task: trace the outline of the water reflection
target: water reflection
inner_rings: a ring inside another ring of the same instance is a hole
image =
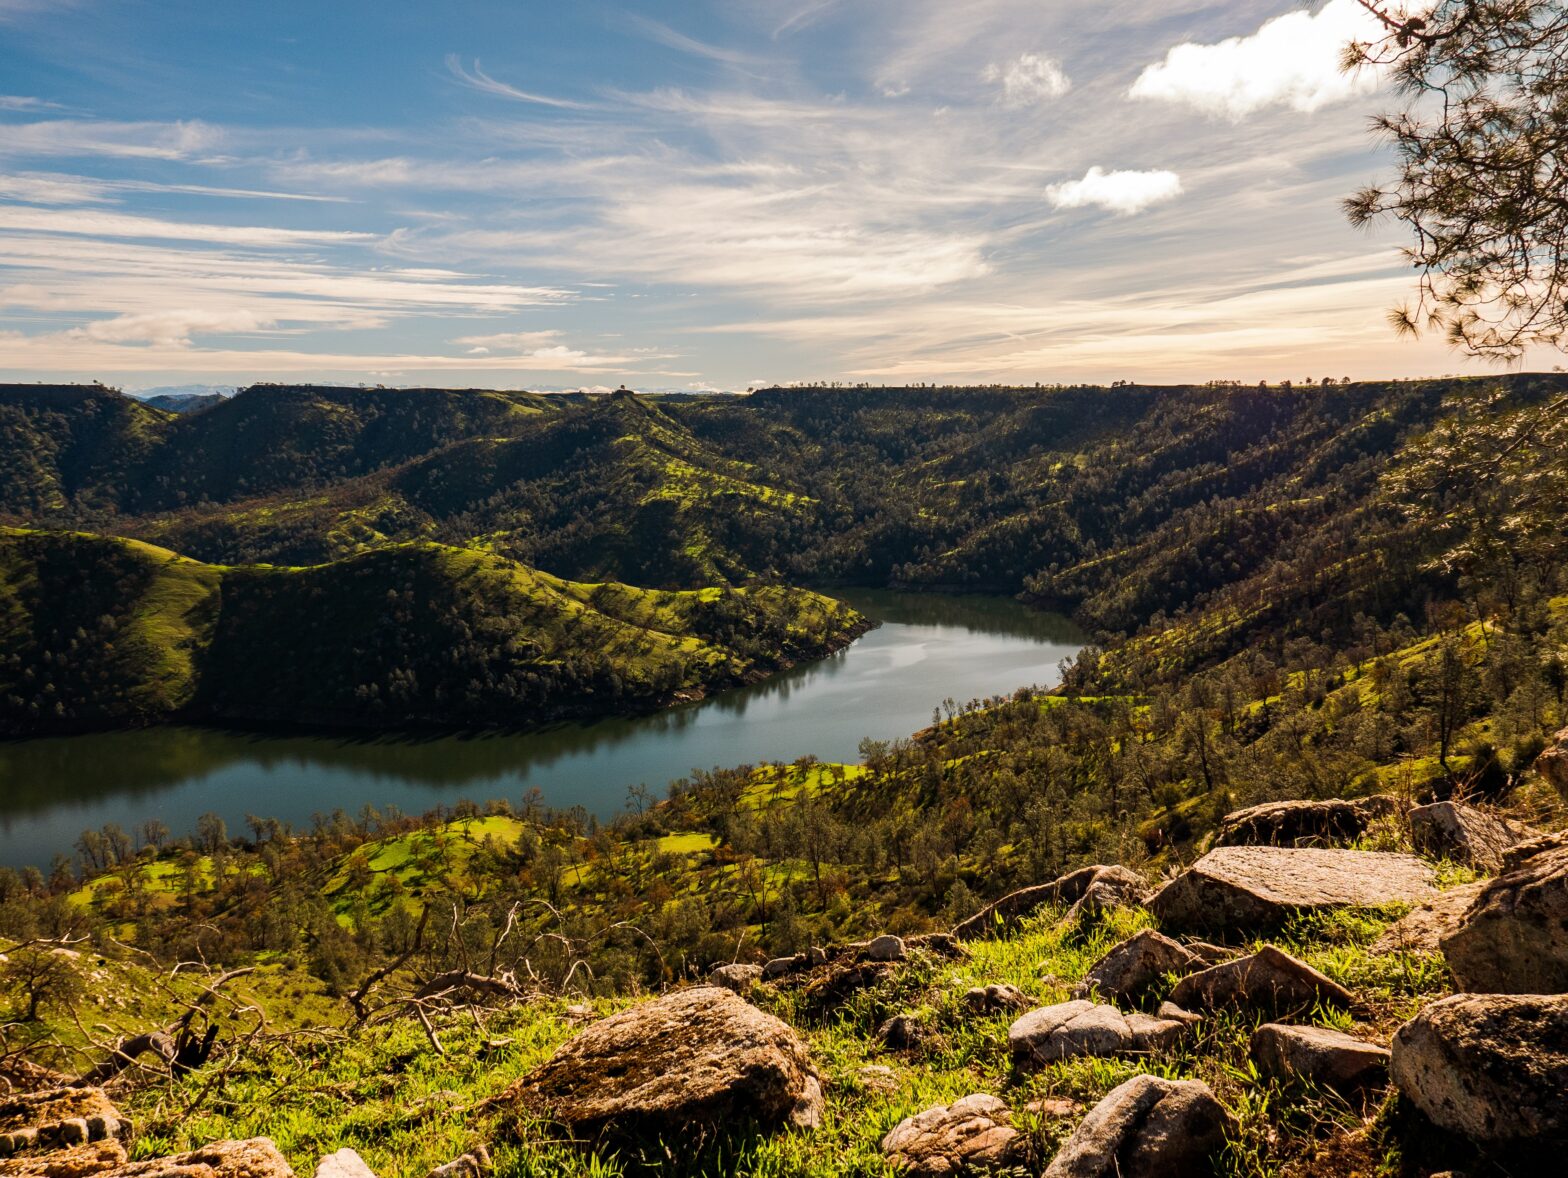
[[[237,829],[248,812],[306,825],[314,813],[394,805],[409,813],[462,799],[517,798],[536,785],[553,806],[581,805],[604,817],[622,808],[628,786],[643,783],[657,789],[694,769],[814,755],[830,760],[853,760],[861,738],[895,739],[928,723],[933,708],[948,696],[960,701],[1056,680],[1058,662],[1076,651],[1082,638],[1066,619],[1029,610],[1007,599],[906,594],[881,591],[836,592],[883,625],[844,652],[750,687],[644,718],[563,725],[535,733],[410,736],[277,736],[177,727],[0,744],[0,864],[44,863],[57,851],[68,851],[82,829],[116,821],[127,829],[154,817],[183,833],[203,811],[217,811]]]

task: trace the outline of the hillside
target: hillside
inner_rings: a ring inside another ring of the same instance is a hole
[[[864,621],[841,604],[804,591],[767,588],[671,592],[565,581],[495,556],[428,543],[395,545],[326,565],[300,568],[207,565],[135,540],[71,533],[0,530],[0,730],[16,733],[186,720],[334,727],[529,727],[557,720],[645,710],[757,677],[837,648],[865,629]]]

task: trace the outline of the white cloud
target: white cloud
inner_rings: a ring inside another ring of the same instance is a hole
[[[194,333],[249,333],[272,327],[275,322],[246,309],[221,310],[172,309],[163,311],[120,315],[110,319],[97,321],[66,332],[69,336],[116,344],[143,344],[167,347],[187,347]]]
[[[0,230],[26,231],[106,237],[172,239],[258,247],[374,241],[374,234],[353,231],[292,229],[261,226],[235,226],[204,224],[85,209],[38,209],[0,206]]]
[[[1344,72],[1340,67],[1342,52],[1351,40],[1374,40],[1383,30],[1356,0],[1332,0],[1315,15],[1304,9],[1267,21],[1251,36],[1230,38],[1215,44],[1182,43],[1169,50],[1164,61],[1147,66],[1130,88],[1129,96],[1185,104],[1211,115],[1240,119],[1266,107],[1281,105],[1305,113],[1376,89],[1380,79],[1375,71]]]
[[[214,149],[222,142],[222,133],[212,125],[196,120],[170,123],[93,121],[89,120],[55,119],[28,123],[0,124],[0,154],[26,155],[101,156],[176,160],[190,158]]]
[[[1135,171],[1131,170],[1107,171],[1097,166],[1090,168],[1082,179],[1051,185],[1046,191],[1047,198],[1055,207],[1066,209],[1096,206],[1124,215],[1134,214],[1154,204],[1174,198],[1182,191],[1180,179],[1176,173],[1164,170]]]
[[[464,66],[459,55],[450,53],[445,60],[449,71],[463,84],[473,89],[496,96],[547,107],[568,110],[589,110],[598,109],[595,105],[528,92],[496,79],[485,73],[477,57],[471,70]]]
[[[477,353],[481,350],[485,352],[498,348],[512,350],[519,350],[546,346],[558,339],[561,334],[558,330],[538,330],[463,336],[451,341],[458,345],[472,345],[470,350]]]
[[[1041,54],[1024,53],[1004,65],[993,63],[986,68],[982,75],[984,81],[1001,84],[1003,102],[1011,107],[1033,105],[1065,95],[1071,87],[1071,82],[1058,62]]]
[[[0,94],[0,110],[15,111],[37,111],[62,109],[58,104],[30,96],[10,95]]]

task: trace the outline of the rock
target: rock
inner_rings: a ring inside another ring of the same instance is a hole
[[[1500,869],[1500,873],[1513,870],[1523,865],[1528,859],[1545,852],[1561,849],[1568,849],[1568,829],[1554,833],[1542,835],[1521,843],[1505,852]]]
[[[1386,1048],[1328,1028],[1270,1023],[1259,1027],[1250,1040],[1250,1054],[1262,1073],[1281,1081],[1308,1082],[1340,1092],[1350,1092],[1377,1084],[1386,1078],[1390,1051]]]
[[[722,987],[743,997],[750,993],[753,987],[763,976],[763,968],[757,965],[736,963],[717,966],[710,972],[708,980],[711,985]]]
[[[1552,744],[1539,755],[1532,766],[1537,773],[1555,788],[1564,799],[1568,801],[1568,727],[1556,733]]]
[[[103,1174],[98,1178],[296,1178],[294,1172],[270,1138],[254,1138],[245,1140],[227,1140],[215,1142],[185,1153],[148,1161],[135,1162]]]
[[[1351,801],[1341,799],[1282,801],[1261,804],[1227,814],[1222,820],[1215,839],[1215,846],[1275,846],[1279,847],[1320,846],[1353,841],[1363,835],[1374,820],[1393,814],[1397,808],[1397,800],[1385,794]]]
[[[1407,815],[1412,843],[1425,854],[1490,871],[1498,871],[1508,850],[1539,835],[1538,831],[1476,807],[1450,801],[1441,801],[1412,809]]]
[[[1066,914],[1065,920],[1081,925],[1092,923],[1114,908],[1140,905],[1146,900],[1151,890],[1143,878],[1128,869],[1120,867],[1107,867],[1096,873],[1085,888],[1082,895],[1073,903]]]
[[[1199,1008],[1242,1007],[1280,1010],[1310,1007],[1319,1002],[1346,1008],[1354,1001],[1350,992],[1306,964],[1271,945],[1266,945],[1257,952],[1189,975],[1178,982],[1170,997],[1173,1003],[1187,1009]]]
[[[1420,903],[1436,895],[1434,874],[1430,866],[1411,855],[1332,849],[1225,846],[1212,850],[1148,902],[1163,928],[1185,931],[1212,930],[1227,931],[1274,927],[1295,915],[1343,907],[1370,907]]]
[[[813,1126],[820,1117],[824,1097],[804,1043],[785,1023],[753,1007],[729,991],[716,987],[696,987],[665,995],[603,1019],[566,1042],[549,1061],[514,1085],[510,1094],[567,1124],[580,1136],[609,1132],[633,1134],[750,1118],[766,1125]]]
[[[1169,1001],[1165,1001],[1157,1008],[1155,1017],[1162,1020],[1178,1022],[1185,1027],[1191,1028],[1201,1023],[1202,1019],[1200,1015],[1189,1011]]]
[[[314,1178],[376,1178],[373,1172],[355,1150],[345,1147],[320,1159],[314,1171]]]
[[[12,1095],[0,1101],[0,1158],[33,1149],[59,1149],[91,1142],[129,1137],[131,1126],[100,1087],[61,1087]]]
[[[1011,984],[989,984],[983,987],[970,988],[961,998],[961,1002],[968,1011],[979,1014],[990,1014],[1026,1010],[1035,1005],[1036,1001]]]
[[[1199,1081],[1173,1081],[1142,1074],[1115,1088],[1094,1107],[1044,1170],[1044,1178],[1208,1178],[1214,1173],[1214,1159],[1225,1146],[1227,1135],[1234,1131],[1234,1122],[1207,1086]]]
[[[1433,1003],[1396,1031],[1389,1070],[1400,1092],[1437,1125],[1483,1143],[1568,1143],[1568,995],[1490,995],[1456,994]]]
[[[490,1172],[490,1155],[483,1145],[429,1171],[427,1178],[482,1178]]]
[[[784,957],[774,958],[765,963],[762,969],[761,977],[766,980],[771,980],[804,967],[805,963],[801,956],[795,955]]]
[[[880,1092],[895,1092],[899,1086],[897,1076],[893,1069],[884,1065],[865,1065],[855,1070],[854,1077],[858,1083],[866,1088]]]
[[[1202,966],[1200,959],[1173,939],[1150,929],[1144,929],[1114,947],[1089,969],[1082,980],[1086,991],[1125,1002],[1133,1002],[1167,974],[1186,974]]]
[[[1018,1133],[1009,1123],[1009,1109],[997,1097],[975,1093],[946,1106],[936,1105],[900,1122],[881,1142],[882,1152],[893,1166],[916,1176],[938,1176],[981,1173],[1014,1165],[1020,1156]]]
[[[60,1150],[14,1156],[0,1163],[0,1174],[8,1178],[87,1178],[120,1168],[127,1163],[125,1147],[117,1139],[107,1138],[103,1140],[79,1144]]]
[[[865,950],[866,957],[873,961],[900,961],[906,958],[906,949],[904,941],[900,937],[890,934],[884,934],[871,940]]]
[[[1441,940],[1458,929],[1465,914],[1489,881],[1480,880],[1441,892],[1434,898],[1418,906],[1386,928],[1370,946],[1372,953],[1403,952],[1434,954],[1439,953]]]
[[[1080,999],[1031,1010],[1013,1023],[1008,1032],[1009,1046],[1016,1066],[1045,1064],[1082,1056],[1105,1056],[1124,1053],[1144,1052],[1173,1046],[1185,1028],[1179,1021],[1157,1019],[1139,1013],[1125,1014],[1113,1007]]]
[[[1457,930],[1442,939],[1441,947],[1460,989],[1483,992],[1553,994],[1568,991],[1568,847],[1534,853],[1517,867],[1489,881],[1476,898]]]
[[[1125,880],[1130,876],[1142,884],[1142,879],[1124,867],[1096,865],[1077,870],[1050,883],[1024,888],[1004,896],[953,928],[951,936],[959,941],[1004,935],[1043,905],[1075,905],[1102,874],[1108,883]]]
[[[926,1036],[926,1028],[924,1022],[918,1015],[910,1013],[901,1013],[888,1019],[878,1027],[877,1034],[884,1046],[891,1050],[899,1051],[912,1049],[920,1044]]]

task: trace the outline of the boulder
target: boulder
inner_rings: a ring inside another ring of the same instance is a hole
[[[1442,940],[1459,928],[1467,911],[1489,881],[1480,880],[1440,892],[1436,897],[1421,904],[1387,927],[1369,947],[1373,953],[1400,952],[1435,954],[1440,952]]]
[[[376,1178],[374,1173],[355,1150],[345,1147],[321,1158],[314,1171],[314,1178]]]
[[[806,966],[804,961],[798,954],[770,959],[762,967],[761,977],[765,980],[772,980]]]
[[[904,941],[896,935],[885,934],[872,939],[865,948],[865,956],[870,960],[883,962],[904,960],[907,955]]]
[[[295,1174],[272,1140],[264,1137],[244,1140],[227,1140],[215,1142],[185,1153],[152,1160],[135,1162],[103,1174],[98,1178],[296,1178]]]
[[[1170,1000],[1183,1009],[1241,1007],[1277,1010],[1308,1008],[1319,1003],[1347,1008],[1354,1001],[1350,992],[1311,967],[1271,945],[1266,945],[1257,952],[1186,976],[1173,989]]]
[[[1203,961],[1176,941],[1152,929],[1144,929],[1114,947],[1092,966],[1085,975],[1082,984],[1086,993],[1094,993],[1123,1002],[1135,1002],[1154,984],[1168,974],[1184,975],[1202,967]]]
[[[824,1100],[804,1043],[790,1027],[721,987],[695,987],[641,1003],[590,1026],[563,1045],[550,1060],[511,1087],[509,1096],[568,1125],[578,1136],[611,1133],[634,1135],[730,1121],[752,1120],[765,1125],[812,1126],[819,1120]]]
[[[919,1045],[927,1035],[926,1025],[919,1015],[911,1013],[900,1013],[884,1021],[877,1029],[877,1035],[884,1046],[890,1050],[898,1051],[909,1050]]]
[[[1484,992],[1553,994],[1568,991],[1568,847],[1534,853],[1517,867],[1489,881],[1476,898],[1457,930],[1442,939],[1441,947],[1460,989]]]
[[[1250,1040],[1250,1054],[1263,1074],[1283,1082],[1307,1082],[1341,1092],[1350,1092],[1380,1083],[1387,1077],[1389,1049],[1329,1028],[1268,1023],[1258,1027]]]
[[[126,1149],[117,1139],[109,1138],[99,1141],[84,1143],[58,1150],[17,1155],[0,1162],[0,1174],[8,1178],[89,1178],[123,1167],[127,1161]]]
[[[1447,858],[1456,862],[1488,871],[1498,871],[1507,851],[1538,836],[1540,832],[1491,812],[1453,801],[1442,801],[1412,809],[1407,815],[1412,843],[1420,852],[1435,858]]]
[[[1521,866],[1529,859],[1539,854],[1555,850],[1568,849],[1568,829],[1553,833],[1542,835],[1519,844],[1504,853],[1500,872],[1511,871]]]
[[[1003,983],[971,988],[965,992],[960,1001],[968,1012],[979,1014],[991,1014],[1026,1010],[1036,1005],[1036,1001],[1013,985]]]
[[[1299,914],[1345,907],[1372,907],[1419,903],[1436,895],[1435,876],[1430,866],[1412,855],[1335,849],[1226,846],[1211,851],[1155,895],[1148,905],[1165,929],[1183,931],[1231,931],[1274,927]]]
[[[1323,846],[1354,841],[1363,835],[1374,820],[1391,815],[1397,810],[1397,800],[1386,795],[1376,795],[1368,798],[1347,801],[1342,799],[1282,801],[1260,804],[1227,814],[1222,820],[1215,838],[1215,846]]]
[[[1568,727],[1556,733],[1552,744],[1537,757],[1533,766],[1537,773],[1556,789],[1564,799],[1568,799]]]
[[[486,1148],[481,1145],[470,1152],[462,1155],[429,1171],[427,1178],[483,1178],[490,1173],[490,1157]]]
[[[60,1149],[103,1140],[128,1138],[131,1126],[100,1087],[60,1087],[12,1095],[0,1100],[0,1158],[30,1150]]]
[[[1393,1038],[1390,1073],[1400,1092],[1435,1124],[1481,1143],[1568,1143],[1568,1000],[1568,995],[1494,995],[1458,994],[1434,1002],[1398,1030]]]
[[[753,964],[734,963],[717,966],[709,974],[708,981],[712,985],[721,987],[744,997],[749,994],[754,986],[763,976],[763,967]]]
[[[1013,1023],[1008,1032],[1009,1047],[1016,1066],[1040,1065],[1082,1056],[1102,1056],[1149,1051],[1173,1046],[1186,1027],[1180,1022],[1155,1018],[1137,1013],[1125,1014],[1113,1007],[1080,999],[1031,1010]]]
[[[982,1173],[1011,1166],[1019,1160],[1019,1135],[1009,1122],[1009,1111],[1001,1099],[985,1094],[972,1094],[946,1106],[936,1105],[904,1120],[885,1136],[880,1146],[885,1157],[897,1169],[919,1176],[939,1176]]]
[[[1155,1017],[1159,1019],[1178,1022],[1189,1028],[1197,1026],[1202,1020],[1201,1016],[1185,1009],[1168,1000],[1160,1004],[1156,1011]]]
[[[1223,1149],[1235,1123],[1205,1083],[1197,1081],[1174,1081],[1141,1074],[1112,1090],[1091,1110],[1044,1171],[1045,1178],[1209,1178],[1215,1172],[1215,1158]]]
[[[1083,898],[1093,882],[1103,877],[1107,882],[1124,881],[1130,876],[1142,884],[1141,877],[1120,866],[1095,865],[1077,870],[1049,883],[1024,888],[1003,896],[953,928],[951,936],[959,941],[1003,935],[1041,907],[1048,905],[1073,905]]]
[[[1124,867],[1107,867],[1095,873],[1080,896],[1069,907],[1065,920],[1081,925],[1093,923],[1105,913],[1119,907],[1138,906],[1146,900],[1151,890],[1144,878]]]

